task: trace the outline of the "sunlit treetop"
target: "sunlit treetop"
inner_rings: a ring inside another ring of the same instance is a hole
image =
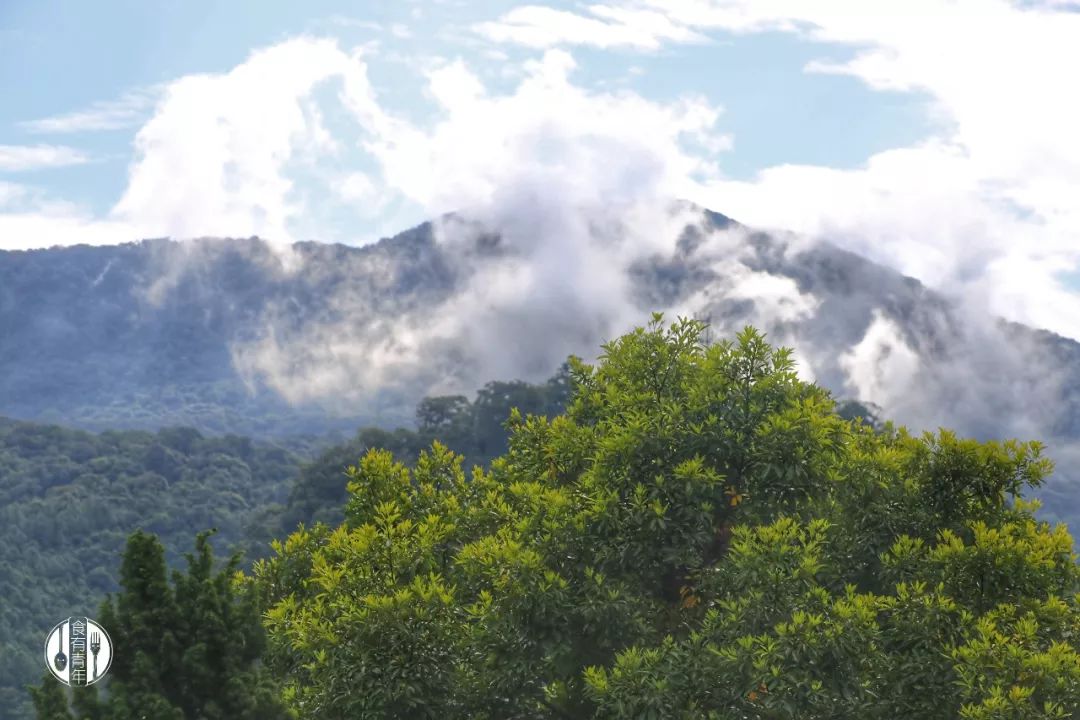
[[[276,555],[254,570],[270,637],[269,666],[286,681],[285,699],[302,717],[561,718],[1069,718],[1080,705],[1078,574],[1070,535],[1033,519],[1035,505],[1020,498],[1052,471],[1037,442],[972,442],[945,431],[915,436],[888,423],[879,429],[840,417],[827,391],[798,379],[789,351],[773,347],[751,327],[731,339],[706,346],[701,323],[655,317],[651,323],[607,344],[595,366],[572,360],[573,398],[564,416],[510,415],[510,449],[487,470],[463,468],[460,456],[436,442],[411,471],[386,451],[371,451],[349,470],[351,496],[341,526],[302,528],[275,547]]]

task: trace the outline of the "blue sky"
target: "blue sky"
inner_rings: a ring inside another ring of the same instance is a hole
[[[680,195],[750,223],[824,237],[939,287],[977,298],[1001,314],[1080,337],[1080,309],[1075,290],[1080,251],[1080,139],[1080,108],[1072,74],[1080,62],[1080,15],[1071,1],[921,0],[857,3],[840,0],[600,0],[595,3],[555,2],[202,2],[6,0],[0,11],[0,248],[131,241],[146,236],[257,234],[281,243],[305,239],[361,244],[406,228],[434,214],[463,207],[495,207],[527,191],[557,209],[613,198],[636,202],[650,195]]]
[[[0,7],[0,86],[7,101],[0,107],[0,144],[33,145],[53,139],[26,126],[27,122],[71,113],[195,73],[223,73],[242,63],[253,49],[266,47],[300,34],[339,38],[343,45],[378,41],[385,51],[405,57],[372,66],[371,75],[383,97],[397,109],[421,120],[433,112],[424,95],[418,64],[432,58],[462,58],[492,67],[468,26],[495,18],[514,7],[512,2],[461,3],[243,2],[101,2],[14,0]],[[630,49],[580,49],[578,82],[595,88],[628,88],[651,98],[670,101],[686,93],[699,93],[725,108],[720,130],[733,136],[733,149],[724,157],[723,172],[735,178],[748,178],[761,169],[786,162],[855,167],[875,152],[915,142],[930,132],[925,96],[875,92],[853,77],[805,74],[804,65],[819,57],[848,57],[850,49],[832,49],[789,34],[775,32],[747,35],[717,32],[712,42],[642,54]],[[88,153],[94,161],[75,167],[47,168],[7,175],[106,213],[124,189],[136,125],[105,131],[64,133],[63,142]],[[501,47],[519,62],[535,52],[528,48]],[[552,3],[551,7],[574,8],[574,3]]]

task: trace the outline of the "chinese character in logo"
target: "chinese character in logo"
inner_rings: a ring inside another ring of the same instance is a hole
[[[111,641],[106,631],[94,621],[85,617],[70,617],[57,624],[48,634],[45,645],[45,663],[52,675],[62,683],[72,686],[85,686],[93,684],[102,678],[110,667],[113,654]]]

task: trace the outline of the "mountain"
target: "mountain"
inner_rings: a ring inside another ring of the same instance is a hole
[[[1046,518],[1080,523],[1074,460],[1080,460],[1080,344],[1052,333],[989,317],[965,302],[820,239],[759,231],[707,210],[677,203],[660,211],[615,207],[568,217],[540,212],[529,216],[449,215],[363,248],[306,242],[284,247],[258,239],[146,240],[112,247],[75,247],[0,253],[0,415],[19,420],[0,419],[0,495],[7,561],[0,561],[0,583],[14,602],[0,605],[0,624],[9,638],[0,667],[0,696],[16,701],[15,685],[31,678],[39,623],[68,611],[40,601],[56,582],[62,602],[115,589],[114,564],[125,532],[139,525],[160,531],[173,549],[187,547],[191,533],[216,525],[222,546],[260,544],[267,532],[330,513],[341,504],[342,466],[371,446],[388,446],[407,456],[436,436],[481,462],[500,451],[501,421],[511,406],[547,412],[564,401],[565,376],[555,373],[569,353],[594,358],[602,344],[659,311],[708,319],[713,340],[723,340],[749,322],[766,331],[771,341],[794,347],[801,373],[847,399],[846,414],[872,413],[922,430],[945,426],[979,438],[1042,439],[1059,468],[1042,492]],[[67,554],[59,514],[73,502],[83,543]],[[359,426],[371,426],[299,470],[330,434],[351,435]],[[25,421],[100,431],[94,434]],[[419,430],[388,430],[418,421]]]
[[[946,425],[979,438],[1010,437],[1045,440],[1060,469],[1047,493],[1052,517],[1070,516],[1068,463],[1080,455],[1080,344],[1050,333],[987,317],[956,299],[822,240],[754,230],[716,213],[678,202],[655,212],[631,208],[594,209],[569,218],[555,213],[449,215],[363,248],[307,242],[285,247],[251,239],[152,240],[110,247],[77,246],[0,254],[0,415],[98,430],[189,425],[210,433],[231,432],[265,438],[408,424],[417,401],[425,395],[473,392],[485,379],[545,380],[570,353],[587,355],[655,310],[706,318],[719,339],[749,322],[765,330],[772,341],[795,347],[801,371],[838,395],[878,405],[886,416],[919,429]]]
[[[356,288],[371,279],[349,274],[350,261],[365,258],[410,269],[400,274],[384,301],[394,294],[424,298],[447,280],[435,257],[420,258],[431,245],[424,227],[373,247],[358,249],[309,243],[296,248],[311,274],[285,276],[271,247],[261,240],[192,241],[189,245],[160,239],[109,247],[80,246],[0,254],[0,414],[92,429],[137,428],[188,425],[213,433],[234,432],[262,437],[354,428],[366,420],[381,420],[366,409],[329,414],[323,407],[290,403],[264,384],[248,382],[235,368],[230,347],[256,334],[270,309],[281,308],[302,323],[309,315],[332,311],[331,300],[347,286]]]

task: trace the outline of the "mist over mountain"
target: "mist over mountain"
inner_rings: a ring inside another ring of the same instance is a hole
[[[370,406],[328,412],[326,406],[294,402],[234,367],[232,348],[259,337],[270,315],[299,323],[333,316],[332,301],[348,287],[361,287],[381,279],[374,273],[354,275],[358,264],[369,260],[411,269],[400,274],[381,299],[390,304],[396,295],[410,295],[418,301],[447,282],[442,268],[421,268],[416,239],[424,229],[363,250],[310,243],[295,248],[307,271],[286,275],[279,255],[262,239],[198,240],[182,243],[162,239],[109,247],[84,247],[0,253],[0,375],[0,413],[20,418],[54,421],[86,428],[153,428],[168,425],[188,425],[212,432],[232,432],[262,436],[325,432],[335,428],[354,429],[362,421],[380,419]]]
[[[1009,437],[1045,440],[1060,468],[1047,493],[1052,517],[1068,517],[1068,466],[1080,433],[1080,344],[1047,332],[1000,321],[901,274],[820,240],[748,228],[722,215],[682,203],[647,209],[637,206],[546,213],[523,197],[493,213],[451,214],[363,248],[308,242],[282,247],[257,239],[151,240],[119,246],[0,252],[0,414],[95,429],[190,425],[209,432],[231,432],[266,437],[353,429],[362,424],[397,425],[409,422],[416,402],[425,395],[472,391],[490,379],[544,380],[572,353],[593,359],[600,344],[639,323],[655,310],[708,319],[715,339],[754,323],[775,342],[794,347],[801,372],[841,396],[875,404],[885,416],[918,430],[947,426],[978,438]]]

